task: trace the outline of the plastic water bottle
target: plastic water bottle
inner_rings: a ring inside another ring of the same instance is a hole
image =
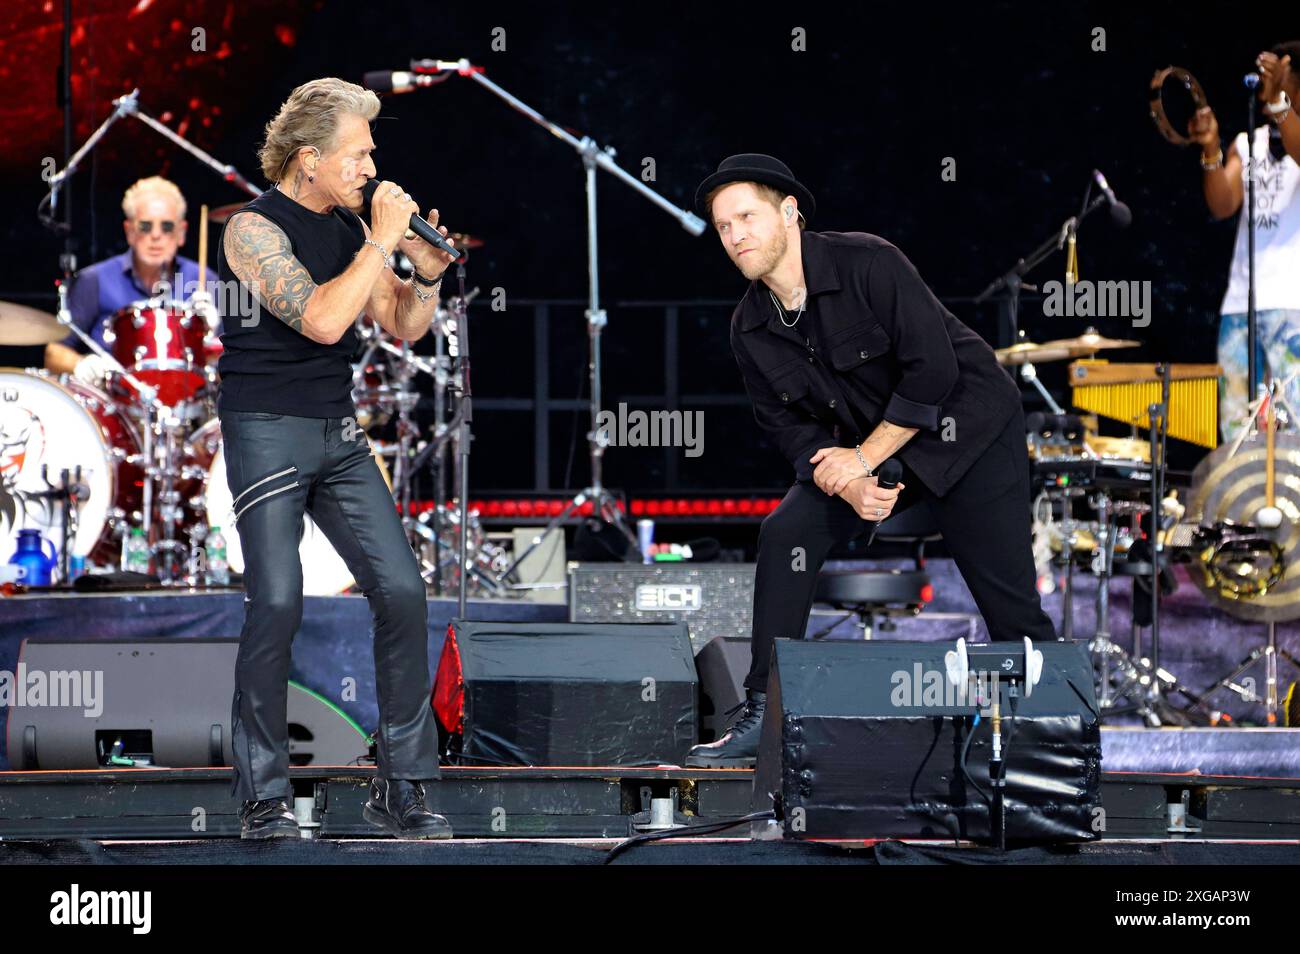
[[[150,548],[142,528],[132,528],[126,540],[126,571],[148,574],[151,555]]]
[[[206,563],[207,563],[206,580],[209,585],[228,585],[230,581],[225,539],[218,526],[212,526],[205,541]]]

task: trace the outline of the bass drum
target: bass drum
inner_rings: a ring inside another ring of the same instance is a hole
[[[41,370],[0,369],[0,562],[6,562],[16,549],[16,530],[24,528],[36,529],[59,550],[62,542],[63,506],[38,494],[48,489],[41,469],[57,484],[62,470],[81,468],[81,481],[90,492],[78,509],[78,526],[69,551],[101,565],[117,565],[121,551],[116,532],[141,508],[143,471],[139,467],[141,441],[126,413],[103,392],[71,379],[61,384]]]
[[[216,418],[202,426],[191,438],[187,446],[187,461],[207,469],[201,504],[208,525],[220,527],[226,539],[228,564],[234,571],[242,574],[245,566],[238,532],[233,523],[233,497],[227,481],[220,421]],[[356,584],[346,564],[309,515],[305,515],[303,532],[299,548],[304,584],[304,595],[321,596],[338,595]],[[390,490],[392,485],[388,470],[382,459],[372,454]]]

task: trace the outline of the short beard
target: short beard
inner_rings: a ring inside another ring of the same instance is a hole
[[[787,252],[788,246],[788,240],[784,229],[779,232],[768,250],[756,250],[755,255],[760,256],[759,260],[751,265],[743,260],[737,263],[746,278],[756,281],[761,280],[771,273]],[[747,266],[753,267],[752,275]]]

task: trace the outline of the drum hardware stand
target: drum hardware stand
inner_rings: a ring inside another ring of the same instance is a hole
[[[56,484],[48,477],[48,464],[41,464],[41,477],[48,490],[32,495],[57,501],[63,509],[59,553],[59,579],[63,582],[69,582],[70,564],[70,548],[75,542],[79,527],[79,503],[89,498],[89,488],[81,482],[82,468],[77,464],[73,470],[63,468],[60,472],[60,483]]]
[[[449,394],[459,390],[461,378],[457,362],[460,354],[458,328],[468,320],[468,306],[479,293],[478,287],[466,293],[464,285],[465,270],[470,250],[466,248],[457,262],[458,294],[450,299],[448,311],[439,318],[440,332],[435,342],[434,393],[436,427],[433,439],[419,455],[416,466],[422,466],[424,461],[431,457],[434,482],[435,515],[440,522],[453,523],[458,519],[447,510],[449,469],[453,483],[459,484],[456,475],[459,461],[448,453],[459,433],[460,419],[459,409],[453,414],[451,422],[445,419],[450,405]],[[429,537],[433,552],[431,575],[435,593],[440,595],[444,592],[442,576],[444,533],[438,532]],[[505,595],[505,590],[496,579],[475,568],[473,576],[496,596]],[[472,524],[471,516],[467,510],[463,516],[471,524],[459,524],[453,532],[460,533],[460,527]],[[426,528],[420,526],[419,532],[426,535]]]
[[[1043,398],[1045,402],[1054,414],[1061,415],[1067,414],[1064,410],[1055,400],[1038,378],[1035,366],[1030,362],[1025,362],[1020,367],[1020,374],[1023,379],[1030,382]]]
[[[1112,518],[1110,497],[1103,490],[1094,496],[1092,503],[1098,515],[1100,555],[1096,601],[1096,627],[1093,640],[1089,648],[1097,657],[1099,687],[1098,706],[1103,710],[1111,708],[1116,701],[1111,692],[1111,656],[1122,651],[1111,641],[1109,622],[1109,584],[1113,567],[1113,559],[1117,535],[1111,525]]]
[[[1276,725],[1281,701],[1279,697],[1279,657],[1300,672],[1300,660],[1276,642],[1276,620],[1269,619],[1265,623],[1267,636],[1265,644],[1252,650],[1233,670],[1197,696],[1192,696],[1193,702],[1208,709],[1207,699],[1215,692],[1225,688],[1235,693],[1246,703],[1264,703],[1266,722],[1271,726]],[[1294,374],[1284,382],[1274,379],[1271,383],[1271,390],[1250,401],[1246,420],[1233,447],[1233,455],[1250,434],[1258,431],[1258,419],[1266,401],[1268,405],[1266,425],[1270,432],[1276,432],[1278,404],[1282,405],[1286,417],[1294,419],[1292,409],[1287,406],[1283,395]],[[1237,681],[1238,677],[1255,665],[1260,659],[1264,659],[1265,679],[1265,692],[1262,698],[1259,693]],[[1275,463],[1270,454],[1267,466],[1273,468]]]
[[[1192,696],[1193,702],[1208,708],[1207,698],[1220,689],[1227,689],[1235,693],[1246,703],[1264,703],[1266,721],[1271,726],[1276,725],[1280,706],[1279,691],[1279,657],[1300,672],[1300,661],[1287,650],[1277,644],[1275,621],[1270,620],[1265,623],[1267,636],[1265,645],[1253,649],[1236,668],[1198,696]],[[1265,692],[1262,698],[1255,690],[1237,682],[1238,678],[1261,659],[1265,662]]]
[[[590,430],[587,434],[592,483],[577,493],[564,510],[545,525],[527,548],[514,559],[498,576],[499,581],[506,579],[528,555],[540,545],[550,531],[565,524],[571,515],[590,502],[593,513],[617,528],[630,542],[633,552],[639,552],[638,537],[618,507],[616,498],[602,483],[603,456],[609,440],[597,425],[601,407],[601,336],[608,317],[599,304],[598,232],[596,202],[596,169],[604,170],[677,219],[684,229],[697,237],[705,231],[705,222],[694,214],[676,206],[618,166],[614,160],[615,152],[611,147],[602,148],[589,135],[578,139],[566,129],[554,123],[486,77],[481,69],[462,59],[454,62],[432,61],[412,61],[412,72],[423,74],[454,72],[479,84],[576,151],[581,158],[585,172],[588,274],[589,297],[586,312],[589,348]],[[461,491],[467,491],[462,472]],[[467,370],[465,384],[468,390]]]
[[[451,373],[450,334],[454,334],[454,327],[444,321],[444,329],[448,333],[435,335],[434,411],[436,447],[432,450],[433,492],[436,513],[447,499],[447,443],[439,438],[446,427],[445,421],[448,407],[447,386]],[[443,592],[441,550],[441,539],[435,535],[432,543],[434,555],[432,579],[435,594],[441,596]],[[467,308],[469,299],[463,299],[462,307]],[[478,293],[476,288],[471,296]]]
[[[1077,539],[1077,529],[1079,522],[1074,518],[1071,498],[1081,495],[1079,490],[1067,487],[1063,488],[1059,498],[1062,504],[1062,563],[1065,575],[1062,596],[1062,621],[1058,639],[1062,641],[1072,641],[1074,637],[1073,612],[1074,578],[1074,545]]]
[[[146,539],[150,536],[152,525],[153,493],[153,479],[149,474],[153,466],[154,454],[154,430],[152,422],[155,416],[169,410],[157,397],[157,390],[138,378],[119,363],[115,357],[72,321],[71,313],[67,305],[68,281],[59,281],[57,285],[59,304],[56,319],[62,324],[91,350],[107,362],[111,371],[119,375],[134,387],[140,396],[149,417],[143,430],[140,460],[132,463],[144,463],[146,470],[146,478],[143,482],[140,520]],[[125,553],[119,559],[119,569],[125,570]]]
[[[1162,506],[1165,489],[1167,435],[1170,405],[1171,364],[1165,362],[1156,366],[1161,382],[1161,401],[1148,407],[1151,466],[1150,514],[1151,522],[1150,550],[1151,648],[1149,657],[1141,657],[1138,644],[1133,647],[1137,667],[1142,670],[1141,680],[1146,689],[1146,698],[1135,707],[1151,726],[1189,724],[1185,712],[1175,709],[1167,700],[1167,695],[1177,692],[1195,701],[1195,695],[1181,685],[1176,677],[1160,666],[1160,574],[1165,565]],[[1134,599],[1139,597],[1135,586]]]
[[[146,469],[146,487],[155,482],[159,485],[157,491],[158,514],[161,525],[159,540],[151,545],[160,579],[164,583],[172,583],[185,572],[185,558],[189,558],[189,545],[177,539],[176,530],[182,516],[181,501],[176,479],[181,475],[173,463],[181,458],[176,442],[177,433],[184,424],[167,407],[154,407],[145,426],[148,430],[157,429],[157,442],[150,441],[155,456]]]
[[[1104,716],[1131,713],[1140,714],[1148,725],[1155,727],[1174,720],[1168,714],[1168,707],[1160,703],[1157,687],[1165,687],[1191,695],[1176,686],[1171,675],[1154,668],[1148,660],[1135,658],[1112,641],[1109,622],[1109,587],[1114,575],[1114,556],[1119,536],[1118,519],[1109,493],[1101,489],[1090,502],[1099,515],[1099,553],[1095,565],[1098,582],[1096,597],[1096,630],[1088,648],[1094,655],[1098,686],[1098,706]],[[1130,706],[1117,706],[1119,699],[1130,699]],[[1136,641],[1132,650],[1137,651]]]

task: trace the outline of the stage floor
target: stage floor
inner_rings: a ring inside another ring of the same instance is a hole
[[[570,843],[593,839],[612,842],[660,831],[651,825],[651,802],[666,798],[673,808],[677,835],[688,837],[781,837],[774,827],[751,831],[747,823],[726,830],[717,827],[755,811],[751,770],[609,767],[444,768],[440,779],[429,783],[428,805],[451,821],[457,841]],[[28,842],[21,856],[44,851],[61,858],[68,849],[35,847],[64,841],[102,843],[239,841],[238,803],[231,795],[231,769],[154,769],[0,772],[0,839],[7,843],[0,855]],[[1104,772],[1100,793],[1104,819],[1098,830],[1100,840],[1296,842],[1300,837],[1300,779]],[[292,767],[296,809],[307,841],[374,840],[375,830],[360,816],[371,774],[362,766]],[[937,825],[932,831],[936,846],[951,847],[954,841]],[[930,838],[926,831],[911,831],[908,836]],[[135,850],[112,849],[125,857]]]
[[[688,841],[651,842],[614,852],[621,842],[613,839],[459,839],[437,842],[403,842],[357,838],[257,843],[235,839],[158,841],[17,841],[0,843],[0,865],[290,865],[294,866],[409,865],[433,866],[488,865],[567,865],[571,866],[628,865],[850,865],[883,866],[965,864],[1107,866],[1234,865],[1245,866],[1300,864],[1300,841],[1244,842],[1240,841],[1115,839],[1086,845],[1014,849],[1002,854],[981,847],[909,841],[865,843],[776,842],[728,838],[693,838]]]

